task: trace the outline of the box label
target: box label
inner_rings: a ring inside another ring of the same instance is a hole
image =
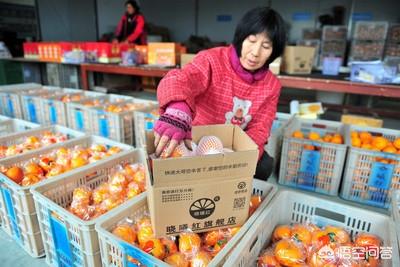
[[[309,190],[314,190],[316,185],[315,181],[319,171],[320,159],[320,152],[318,151],[307,150],[303,150],[301,160],[300,169],[298,173],[298,187],[301,188]]]
[[[389,164],[378,162],[373,162],[371,173],[369,179],[368,186],[384,190],[388,190],[390,187],[394,169],[394,165],[393,164]]]
[[[108,121],[104,111],[98,111],[98,118],[99,130],[100,136],[107,137],[109,137],[109,132]]]
[[[124,266],[130,267],[149,266],[154,266],[155,262],[154,257],[147,253],[136,247],[126,243],[126,242],[121,241],[120,244],[122,246],[124,253],[123,255],[126,255],[124,262],[125,262]]]
[[[80,131],[84,131],[84,120],[82,111],[78,109],[76,109],[75,112],[75,118],[77,126],[77,129]]]
[[[28,97],[27,99],[26,97],[27,105],[28,112],[31,122],[37,123],[38,121],[37,122],[36,108],[32,98],[30,97]]]
[[[17,239],[15,240],[21,241],[21,236],[20,231],[18,226],[19,224],[17,220],[13,202],[12,199],[11,193],[10,192],[7,188],[1,187],[2,192],[4,200],[5,200],[5,204],[10,222],[11,230],[12,228],[13,236]]]
[[[57,116],[56,107],[55,109],[53,101],[49,101],[49,108],[50,120],[51,124],[57,124]]]
[[[74,260],[73,262],[72,252],[69,243],[70,243],[67,230],[65,224],[53,215],[51,211],[49,211],[49,220],[52,233],[53,241],[55,248],[58,262],[59,266],[73,266]]]
[[[6,98],[7,106],[6,115],[10,117],[15,117],[14,112],[13,103],[10,97],[10,95],[7,95]]]

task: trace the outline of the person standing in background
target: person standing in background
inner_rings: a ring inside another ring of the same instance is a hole
[[[113,42],[119,42],[136,44],[140,45],[147,44],[147,35],[145,29],[145,21],[144,16],[140,13],[140,8],[136,1],[130,0],[125,3],[126,12],[121,18],[118,24]]]

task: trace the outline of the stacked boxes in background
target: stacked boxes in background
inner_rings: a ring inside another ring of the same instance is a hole
[[[340,58],[342,63],[344,62],[346,52],[347,34],[347,26],[324,26],[323,29],[320,57],[320,64],[321,66],[325,57],[331,57]]]
[[[314,59],[313,67],[318,67],[319,65],[319,57],[318,57],[320,49],[321,41],[316,39],[310,39],[308,40],[298,40],[296,44],[298,45],[296,46],[302,46],[313,47],[315,48]]]
[[[388,30],[388,22],[382,21],[369,22],[365,21],[357,21],[355,25],[349,61],[367,61],[382,60],[384,50],[385,46],[385,42]]]
[[[81,88],[80,83],[79,67],[74,65],[70,65],[53,63],[46,63],[47,83],[53,86],[57,86],[69,88]]]
[[[385,51],[385,58],[390,57],[400,57],[400,24],[392,24],[389,30]]]

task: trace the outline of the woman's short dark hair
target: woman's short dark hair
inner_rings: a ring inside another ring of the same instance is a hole
[[[129,0],[125,2],[125,6],[129,5],[128,4],[134,7],[135,11],[135,13],[140,13],[140,7],[137,2],[138,1],[133,0]]]
[[[259,7],[251,10],[246,13],[239,22],[236,28],[234,37],[233,41],[233,45],[239,57],[241,56],[242,45],[244,40],[250,35],[257,34],[265,32],[271,41],[273,48],[272,54],[266,63],[267,66],[277,58],[283,54],[285,46],[286,40],[286,30],[284,21],[278,12],[268,7]]]

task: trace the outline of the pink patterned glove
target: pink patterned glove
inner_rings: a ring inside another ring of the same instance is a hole
[[[192,137],[191,131],[192,125],[192,118],[191,111],[188,105],[183,101],[178,102],[173,102],[168,105],[164,114],[162,114],[155,124],[154,131],[161,136],[166,136],[170,139],[175,140],[179,143],[181,141],[185,139],[191,139]]]

